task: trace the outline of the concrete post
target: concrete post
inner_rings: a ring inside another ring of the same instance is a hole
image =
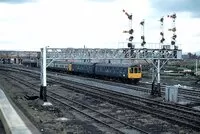
[[[41,80],[42,83],[40,89],[40,99],[43,99],[44,102],[47,102],[47,100],[46,87],[47,89],[46,85],[47,87],[46,78],[46,47],[42,48],[44,49],[41,49],[42,54],[43,56],[42,55],[43,59],[42,57],[41,72],[42,70],[41,75],[42,79]]]
[[[46,84],[47,86],[46,81],[46,47],[44,47],[43,50],[43,99],[46,103],[47,100],[46,95]]]
[[[157,73],[157,78],[158,76],[157,81],[157,87],[158,94],[159,98],[161,95],[160,82],[160,59],[158,59]]]
[[[196,73],[195,73],[197,76],[198,66],[198,60],[196,58]]]
[[[40,98],[42,101],[43,97],[43,55],[42,57],[43,53],[43,48],[41,48],[41,52],[40,63],[40,78],[41,82],[40,91]]]

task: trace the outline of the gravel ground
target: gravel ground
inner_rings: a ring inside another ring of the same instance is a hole
[[[49,134],[59,133],[63,134],[67,133],[68,134],[80,133],[80,134],[84,133],[88,134],[115,133],[111,130],[83,116],[71,109],[62,105],[57,103],[50,100],[54,105],[51,107],[46,107],[42,106],[43,102],[38,99],[34,100],[28,100],[23,97],[27,94],[39,95],[35,92],[22,85],[19,85],[17,82],[9,80],[2,75],[0,75],[0,87],[6,91],[10,96],[11,98],[25,114],[42,133]],[[198,133],[190,129],[184,128],[178,126],[156,118],[150,115],[137,112],[127,109],[96,99],[90,97],[79,93],[70,92],[69,89],[67,92],[58,85],[51,85],[47,90],[56,90],[57,93],[67,96],[72,99],[77,100],[86,104],[95,107],[100,109],[98,110],[104,110],[105,113],[109,113],[111,116],[120,118],[124,120],[128,121],[133,124],[147,129],[154,133],[171,134],[180,133],[184,134],[185,133]],[[39,82],[33,81],[35,80],[26,76],[21,76],[28,81],[34,82],[39,84]]]
[[[200,89],[199,87],[200,85],[195,83],[197,80],[194,76],[162,76],[161,74],[161,84],[169,85],[169,86],[173,85],[177,85],[179,84],[183,86],[193,87],[196,88]],[[149,75],[143,78],[142,79],[143,82],[147,82],[151,83],[152,82],[152,78],[151,75]]]
[[[23,97],[27,94],[37,95],[39,94],[32,91],[26,87],[22,85],[19,85],[17,82],[9,80],[2,75],[0,75],[0,88],[4,90],[10,97],[13,101],[41,132],[41,133],[48,134],[75,134],[73,133],[83,134],[87,133],[91,134],[95,133],[99,134],[106,133],[114,133],[110,130],[104,129],[102,126],[98,125],[93,125],[88,119],[88,121],[82,117],[77,113],[70,109],[65,107],[61,107],[58,105],[54,105],[50,107],[46,107],[42,106],[43,102],[42,101],[38,99],[34,100],[28,100]],[[25,79],[28,80],[28,78]]]
[[[2,134],[6,134],[2,123],[0,120],[0,133]]]

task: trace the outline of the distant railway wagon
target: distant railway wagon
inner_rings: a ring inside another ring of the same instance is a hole
[[[71,62],[72,63],[66,62],[57,61],[53,63],[47,68],[49,69],[57,71],[62,71],[77,74],[84,74],[92,76],[103,77],[115,78],[118,79],[125,80],[136,83],[142,78],[142,71],[140,66],[136,64],[121,64],[123,65],[115,64],[109,64],[93,63],[79,62],[81,63]]]
[[[70,67],[70,71],[69,69],[67,70],[72,72],[75,73],[80,73],[94,75],[95,73],[95,64],[93,63],[70,63],[69,65]]]
[[[55,61],[49,65],[48,70],[56,71],[60,72],[64,72],[68,71],[68,69],[69,63],[65,61]]]
[[[24,59],[23,58],[22,63],[23,65],[33,67],[37,67],[37,61],[36,60]]]

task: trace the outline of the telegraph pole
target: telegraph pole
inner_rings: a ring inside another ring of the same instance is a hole
[[[197,73],[195,73],[197,77],[198,67],[198,58],[196,58],[196,65],[195,63],[196,68],[195,72]]]

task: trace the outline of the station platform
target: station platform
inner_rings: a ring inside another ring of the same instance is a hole
[[[40,132],[38,130],[26,117],[15,105],[6,95],[2,89],[0,89],[0,119],[2,123],[3,131],[5,131],[6,134],[40,134]]]

